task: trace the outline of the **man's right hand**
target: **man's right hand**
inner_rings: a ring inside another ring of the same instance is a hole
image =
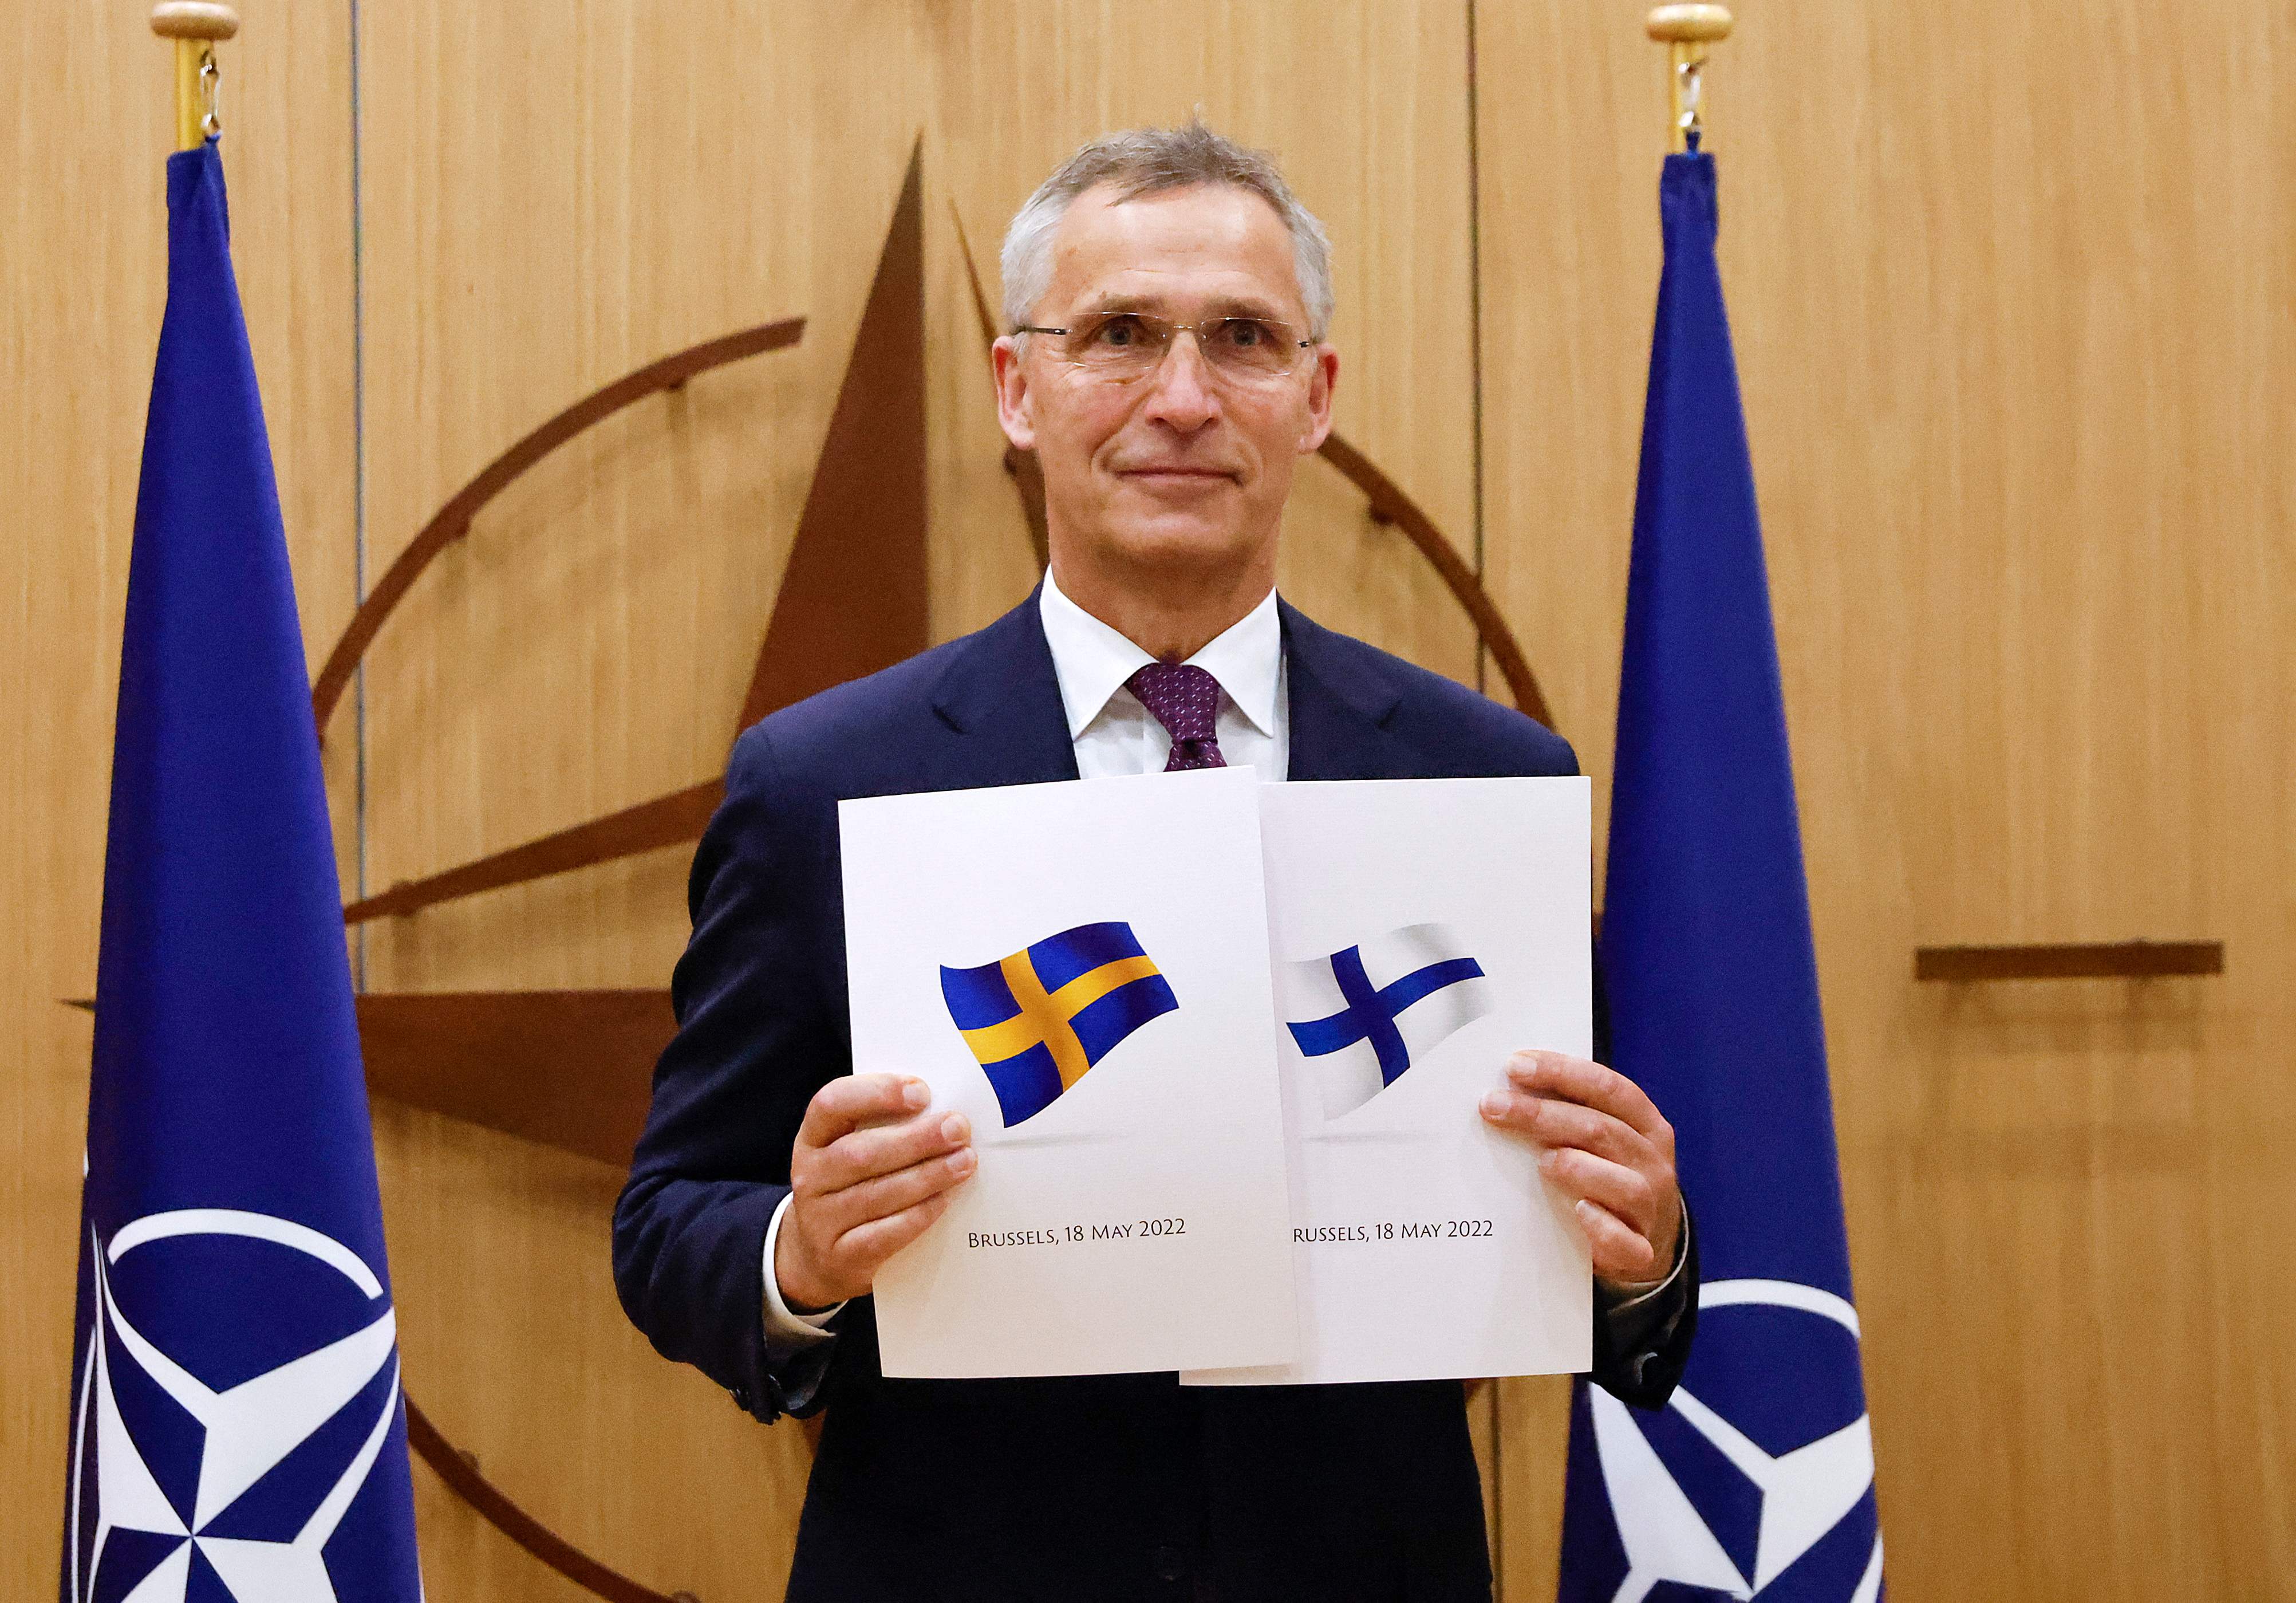
[[[947,1208],[949,1190],[970,1176],[977,1166],[968,1121],[961,1114],[931,1114],[930,1088],[915,1078],[873,1073],[831,1081],[811,1098],[792,1150],[791,1209],[776,1238],[774,1269],[782,1297],[793,1310],[824,1308],[870,1292],[878,1267],[935,1221]]]

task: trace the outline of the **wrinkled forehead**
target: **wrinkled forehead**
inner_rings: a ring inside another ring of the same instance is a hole
[[[1251,191],[1220,185],[1194,185],[1124,199],[1114,186],[1101,185],[1076,198],[1054,235],[1048,305],[1068,311],[1119,308],[1185,317],[1252,314],[1305,322],[1305,311],[1291,234],[1275,209]]]

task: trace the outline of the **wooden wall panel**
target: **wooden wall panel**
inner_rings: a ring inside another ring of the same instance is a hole
[[[938,637],[980,626],[1026,595],[1037,572],[1009,479],[958,238],[959,223],[993,309],[1002,312],[996,257],[1013,212],[1076,146],[1111,128],[1182,123],[1193,112],[1234,138],[1275,152],[1295,191],[1332,234],[1337,305],[1332,336],[1341,353],[1335,427],[1413,496],[1472,563],[1477,554],[1473,365],[1466,5],[1459,4],[1234,7],[1200,0],[1157,8],[1005,0],[932,12],[936,136],[928,150],[928,328],[933,332],[933,611]],[[1398,530],[1373,522],[1361,497],[1320,458],[1301,464],[1286,522],[1278,582],[1286,596],[1318,620],[1472,684],[1479,670],[1473,628]],[[1480,1457],[1491,1466],[1495,1396],[1485,1393],[1472,1410]],[[1486,1500],[1496,1533],[1496,1476]]]
[[[93,993],[119,643],[141,445],[166,284],[165,160],[173,141],[173,59],[136,7],[74,6],[24,9],[13,32],[21,91],[0,126],[0,393],[10,410],[0,448],[0,698],[11,710],[10,737],[0,744],[0,907],[7,910],[0,964],[0,1038],[11,1047],[0,1092],[0,1595],[53,1596],[62,1525],[74,1275],[90,1030],[87,1015],[57,1002]],[[314,638],[339,629],[353,604],[351,236],[348,4],[246,0],[247,39],[223,52],[223,111],[238,275],[268,417],[304,625]],[[331,767],[330,783],[347,796],[348,764]]]
[[[898,11],[873,13],[863,31],[775,14],[767,38],[728,40],[684,18],[600,7],[538,42],[524,19],[414,8],[369,19],[362,40],[369,566],[378,571],[429,512],[504,442],[585,390],[664,350],[739,325],[800,311],[816,319],[800,353],[758,360],[615,421],[523,480],[438,569],[376,645],[367,678],[367,885],[373,889],[702,778],[720,759],[913,132],[925,122],[935,448],[935,629],[944,637],[984,621],[1027,590],[1033,564],[998,455],[948,202],[997,178],[973,227],[985,267],[1011,206],[1072,144],[1113,122],[1184,117],[1219,59],[1246,137],[1300,147],[1316,108],[1288,67],[1320,31],[1295,18],[1231,58],[1210,48],[1211,18],[1160,83],[1029,102],[1027,134],[997,127],[1017,103],[971,64],[1018,49],[1024,69],[1157,59],[1159,43],[1114,11],[1085,25],[1048,7],[970,15],[966,28],[1011,37],[906,39]],[[406,1310],[409,1375],[448,1430],[563,1533],[653,1582],[709,1591],[784,1563],[801,1462],[785,1430],[766,1445],[705,1382],[652,1360],[614,1309],[597,1237],[612,1186],[515,1144],[393,1114],[384,1123],[387,1190]],[[681,851],[380,926],[366,949],[373,989],[660,982],[683,937]],[[1413,62],[1391,109],[1397,139],[1335,152],[1322,186],[1300,177],[1342,235],[1344,295],[1374,249],[1355,169],[1380,152],[1382,196],[1425,218],[1431,242],[1464,236],[1464,12],[1424,42],[1369,6],[1340,36],[1333,59],[1367,86],[1374,59]],[[1468,358],[1464,258],[1431,246],[1394,325],[1341,393],[1372,424],[1358,439],[1471,543],[1467,400],[1424,383],[1414,353]],[[1362,588],[1324,579],[1325,613],[1472,677],[1472,637],[1398,536],[1374,527],[1333,474],[1308,466],[1337,540]],[[634,1493],[619,1471],[630,1454],[675,1455],[656,1486]],[[676,108],[669,119],[625,119],[637,104]],[[1376,327],[1366,293],[1342,315]],[[627,1395],[603,1402],[593,1369]]]
[[[436,870],[711,777],[721,769],[896,195],[926,112],[920,53],[902,7],[688,9],[601,2],[566,12],[426,4],[363,11],[361,90],[368,558],[378,570],[477,468],[537,423],[603,382],[695,341],[794,314],[810,319],[802,345],[709,374],[594,429],[522,478],[436,568],[376,643],[365,683],[369,886]],[[794,1425],[763,1431],[698,1372],[660,1361],[623,1317],[611,1287],[606,1236],[619,1171],[424,1116],[392,1114],[379,1125],[410,1386],[454,1442],[478,1453],[487,1475],[560,1533],[646,1583],[715,1599],[771,1594],[787,1565],[807,1456]],[[367,984],[377,991],[664,984],[685,937],[685,848],[378,925],[367,941]],[[432,1598],[554,1597],[562,1589],[458,1507],[425,1493]]]
[[[2296,117],[2285,67],[2290,8],[2204,0],[2165,26],[2105,0],[2007,9],[1955,0],[1915,33],[1870,0],[1751,4],[1711,75],[1724,246],[1766,519],[1800,780],[1896,1591],[1906,1597],[2292,1596],[2296,1400],[2279,1356],[2296,1287],[2289,1062],[2296,817],[2284,686],[2296,680],[2296,471],[2277,440],[2296,407]],[[985,623],[1034,581],[955,245],[958,217],[988,276],[1009,213],[1069,148],[1108,127],[1204,114],[1278,154],[1338,245],[1341,428],[1474,552],[1480,426],[1488,574],[1603,801],[1652,292],[1664,74],[1634,9],[1504,4],[937,4],[361,7],[354,98],[349,6],[249,4],[225,64],[238,254],[315,659],[369,583],[446,496],[536,421],[654,356],[739,326],[802,313],[808,340],[633,408],[521,480],[390,623],[328,740],[348,884],[376,889],[705,778],[721,763],[912,140],[923,136],[935,637]],[[52,1560],[87,1026],[51,1001],[91,985],[105,773],[127,535],[162,281],[168,61],[136,13],[44,12],[27,45],[53,83],[0,145],[17,183],[0,200],[0,390],[30,399],[0,467],[12,628],[0,633],[0,686],[28,715],[0,769],[0,896],[13,909],[0,1027],[26,1046],[4,1100],[7,1311],[0,1316],[0,1492],[44,1523],[0,1563],[11,1595],[45,1587]],[[377,1122],[411,1390],[490,1476],[609,1563],[706,1598],[773,1595],[787,1558],[805,1454],[792,1428],[759,1431],[699,1377],[656,1360],[614,1307],[604,1244],[613,1170],[389,1106]],[[682,849],[375,926],[359,954],[374,990],[660,983],[684,938]],[[1283,587],[1314,614],[1462,678],[1477,677],[1472,632],[1420,561],[1320,464],[1303,466]],[[2226,939],[2224,980],[1952,990],[1911,982],[1915,943],[2150,936]],[[1477,1415],[1506,1598],[1551,1589],[1564,1387],[1514,1381]],[[576,1597],[416,1472],[430,1594],[446,1601]]]
[[[1496,604],[1520,636],[1555,719],[1593,781],[1598,895],[1636,445],[1658,265],[1654,174],[1663,147],[1664,70],[1630,8],[1484,4],[1476,6],[1477,226],[1481,262],[1484,576]],[[1539,1378],[1500,1382],[1495,1482],[1500,1590],[1511,1600],[1552,1598],[1559,1540],[1570,1394],[1567,1380]]]
[[[937,231],[928,325],[935,330],[935,606],[939,633],[979,626],[1026,593],[1036,573],[1004,473],[993,398],[947,218],[953,200],[994,306],[1000,305],[995,259],[1006,223],[1034,187],[1078,145],[1111,128],[1183,122],[1196,110],[1226,134],[1275,152],[1296,191],[1332,234],[1338,306],[1332,335],[1341,352],[1336,426],[1409,491],[1472,560],[1474,538],[1472,356],[1466,153],[1465,10],[1463,4],[1233,7],[1201,0],[1157,8],[1006,0],[996,4],[931,9],[937,92],[928,224]],[[1476,672],[1473,630],[1398,530],[1373,524],[1359,497],[1325,463],[1303,463],[1285,532],[1281,586],[1313,616],[1472,683]]]
[[[2296,1105],[2288,1088],[2294,777],[2285,737],[2296,471],[2275,440],[2295,409],[2296,211],[2282,7],[2197,4],[2158,29],[2125,7],[2062,1],[2034,9],[1951,4],[1914,27],[1870,4],[1750,5],[1710,75],[1723,197],[1722,246],[1763,505],[1823,972],[1894,1592],[1906,1597],[2290,1596],[2289,1378],[2264,1357],[2296,1311],[2284,1223],[2296,1202]],[[1628,17],[1540,6],[1480,9],[1485,260],[1520,263],[1516,283],[1486,275],[1488,567],[1589,767],[1605,789],[1640,396],[1659,252],[1654,196],[1664,70]],[[2225,938],[2224,980],[1945,988],[1911,981],[1916,943],[2136,938]],[[1557,1482],[1538,1452],[1508,1457],[1511,1533],[1551,1529]],[[1560,1417],[1544,1396],[1522,1416],[1556,1441]],[[1513,1550],[1510,1574],[1552,1574],[1547,1553]]]
[[[686,19],[595,7],[539,43],[522,18],[414,9],[369,20],[363,43],[369,563],[378,571],[427,513],[507,440],[586,389],[663,350],[743,323],[802,311],[816,320],[800,354],[756,361],[609,425],[521,481],[438,570],[376,646],[365,688],[371,889],[701,778],[720,758],[913,130],[931,118],[926,152],[935,448],[935,630],[944,637],[982,621],[1026,591],[1034,571],[999,453],[953,238],[949,198],[989,189],[972,226],[985,267],[1009,210],[1067,148],[1108,125],[1184,116],[1193,103],[1249,138],[1307,149],[1318,106],[1292,66],[1313,51],[1368,88],[1374,64],[1406,62],[1390,122],[1299,179],[1342,237],[1342,323],[1380,331],[1341,396],[1357,438],[1471,545],[1469,404],[1454,388],[1428,384],[1420,357],[1467,361],[1463,10],[1424,38],[1371,6],[1332,36],[1305,18],[1275,19],[1241,52],[1215,51],[1210,12],[1180,58],[1115,10],[1088,19],[1043,6],[927,18],[932,37],[906,40],[898,11],[872,13],[862,32],[777,14],[734,42]],[[653,1361],[619,1319],[594,1239],[611,1186],[577,1184],[558,1159],[394,1115],[382,1143],[408,1313],[408,1367],[444,1424],[558,1528],[645,1578],[702,1591],[783,1561],[798,1480],[788,1433],[764,1451],[705,1382]],[[375,989],[658,982],[683,938],[680,851],[381,927],[367,947]],[[1324,555],[1303,580],[1317,610],[1465,677],[1474,672],[1472,637],[1412,555],[1318,464],[1308,468]],[[579,1417],[594,1381],[529,1357],[569,1342],[626,1382],[634,1400],[562,1435],[531,1423]],[[627,1451],[674,1452],[710,1467],[708,1484],[674,1467],[647,1498],[603,1497]],[[1017,101],[973,64],[1018,53],[1018,69],[1062,79],[1064,96]],[[1386,236],[1357,223],[1365,166],[1378,169],[1377,201],[1425,225]],[[1354,288],[1381,251],[1412,281],[1385,302]],[[1162,60],[1160,79],[1108,87],[1104,63]],[[497,1293],[541,1274],[578,1306]],[[716,1550],[668,1535],[701,1519],[725,1535]],[[562,1466],[578,1439],[600,1472],[568,1477]],[[640,103],[675,117],[625,119]]]

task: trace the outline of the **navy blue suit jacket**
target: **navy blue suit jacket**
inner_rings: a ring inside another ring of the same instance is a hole
[[[1459,1383],[1183,1390],[1170,1374],[994,1381],[890,1380],[882,1376],[870,1300],[857,1299],[838,1316],[836,1342],[793,1351],[767,1341],[763,1326],[763,1239],[786,1188],[796,1130],[816,1089],[851,1070],[836,802],[843,798],[1070,779],[1078,773],[1051,654],[1033,598],[984,630],[772,715],[737,742],[724,802],[699,845],[689,890],[694,933],[673,979],[679,1032],[657,1067],[651,1114],[615,1216],[616,1284],[629,1316],[667,1357],[697,1365],[761,1420],[827,1406],[788,1596],[803,1603],[988,1599],[1482,1599],[1490,1589],[1480,1488]],[[1284,608],[1292,780],[1575,774],[1568,744],[1526,717]],[[1597,1315],[1595,1379],[1632,1403],[1658,1407],[1680,1375],[1695,1317],[1695,1260],[1686,1304],[1647,1352],[1616,1352]]]

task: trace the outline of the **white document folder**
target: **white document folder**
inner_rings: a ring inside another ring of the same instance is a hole
[[[1514,1050],[1536,1046],[1585,1056],[1592,1050],[1589,782],[1575,777],[1310,783],[1265,786],[1260,796],[1292,1208],[1292,1266],[1300,1310],[1300,1355],[1290,1364],[1245,1369],[1204,1367],[1182,1377],[1192,1385],[1301,1384],[1578,1372],[1591,1364],[1592,1271],[1585,1237],[1564,1200],[1544,1183],[1529,1145],[1490,1128],[1477,1109]]]
[[[1246,769],[845,801],[840,810],[854,1069],[915,1074],[933,1088],[935,1109],[969,1115],[980,1163],[942,1219],[881,1269],[873,1288],[883,1371],[890,1376],[947,1377],[1128,1372],[1287,1362],[1296,1351],[1296,1306],[1255,775]]]

